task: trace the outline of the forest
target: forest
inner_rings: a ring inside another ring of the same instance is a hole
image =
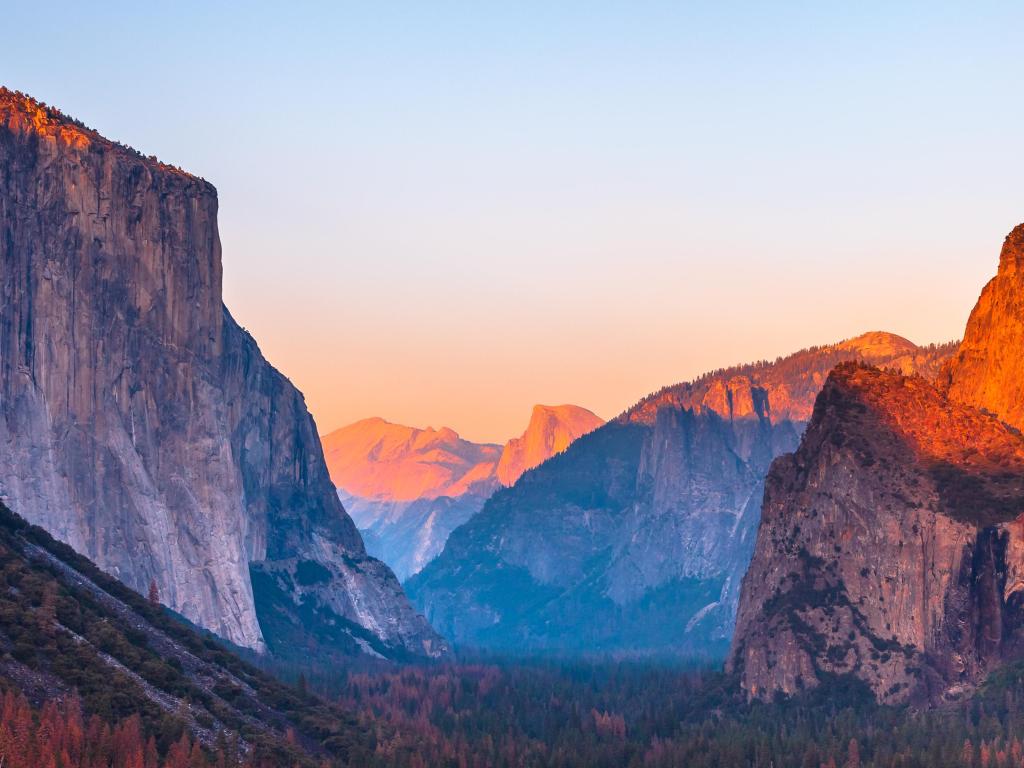
[[[323,751],[319,764],[415,768],[430,766],[470,768],[526,766],[747,767],[796,766],[803,768],[866,767],[1007,768],[1024,766],[1024,746],[1017,736],[1024,725],[1024,665],[1015,665],[997,674],[969,702],[927,710],[876,706],[866,689],[839,678],[795,700],[747,704],[730,678],[713,670],[638,661],[560,662],[556,660],[490,659],[457,664],[352,669],[314,678],[300,672],[295,687],[301,696],[319,695],[351,713],[360,722],[365,752],[340,758]],[[0,714],[0,753],[5,768],[262,768],[283,765],[280,754],[246,752],[226,733],[207,746],[190,739],[187,731],[163,746],[137,715],[113,722],[83,712],[80,701],[72,697],[33,710],[25,699],[8,690]]]

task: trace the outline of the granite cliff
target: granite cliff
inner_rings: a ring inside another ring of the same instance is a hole
[[[452,533],[442,554],[406,583],[406,589],[437,629],[455,642],[466,646],[554,651],[615,651],[725,655],[731,636],[740,582],[753,550],[765,475],[773,458],[795,448],[829,370],[843,360],[864,359],[934,377],[953,346],[921,348],[895,335],[875,332],[839,344],[811,349],[777,360],[718,371],[649,396],[615,420],[576,441],[567,450],[525,474],[511,488],[497,491],[477,515]]]
[[[852,675],[867,683],[880,701],[944,701],[969,693],[998,663],[1021,653],[1024,583],[1024,443],[1020,434],[1024,275],[1020,271],[1024,228],[1019,227],[1005,240],[997,276],[986,286],[968,322],[963,342],[935,382],[850,365],[835,370],[817,401],[811,425],[795,453],[776,460],[769,475],[755,553],[744,582],[730,663],[750,696],[764,698],[818,686],[829,675]]]
[[[315,428],[300,393],[262,357],[254,340],[236,324],[222,304],[216,191],[209,183],[109,141],[67,117],[17,93],[0,88],[0,495],[10,506],[140,592],[155,580],[165,604],[238,645],[259,649],[278,646],[279,629],[294,642],[303,611],[334,627],[337,642],[353,650],[375,644],[377,651],[436,655],[444,645],[409,605],[390,570],[366,554],[360,536],[333,491]],[[274,606],[270,635],[258,606]],[[253,580],[272,592],[273,599],[258,600]],[[314,568],[317,579],[300,578]]]
[[[601,426],[605,422],[588,410],[574,405],[546,406],[537,404],[533,409],[528,426],[522,435],[507,442],[503,449],[495,471],[498,482],[503,486],[511,486],[528,470],[538,466],[551,457],[565,450],[577,439]]]
[[[463,439],[451,429],[420,429],[392,424],[379,418],[366,419],[330,433],[322,438],[327,464],[341,498],[364,537],[368,551],[386,562],[403,582],[440,553],[451,531],[475,515],[496,488],[514,483],[522,473],[567,448],[574,440],[603,424],[603,420],[584,408],[572,405],[550,406],[536,405],[525,433],[503,445],[474,443]]]
[[[963,340],[955,356],[946,367],[944,379],[951,399],[985,409],[1017,428],[1024,428],[1024,224],[1015,228],[1006,238],[1001,251],[997,274],[984,288],[969,318]]]
[[[1016,519],[1024,509],[1024,440],[1017,431],[977,409],[953,403],[927,380],[846,364],[834,370],[816,404],[814,416],[797,452],[777,459],[769,473],[755,554],[743,584],[732,661],[750,695],[770,697],[776,690],[789,694],[818,685],[824,674],[853,674],[866,681],[881,701],[957,696],[1018,645],[1024,570],[1024,523]]]

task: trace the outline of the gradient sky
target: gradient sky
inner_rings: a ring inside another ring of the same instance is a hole
[[[982,284],[994,273],[1001,239],[1024,215],[1024,56],[1020,43],[1024,9],[1018,4],[765,3],[537,2],[249,4],[21,2],[5,6],[0,81],[57,106],[107,135],[209,179],[219,188],[226,303],[271,360],[304,391],[322,433],[371,414],[418,426],[449,425],[470,439],[504,440],[524,429],[531,404],[574,402],[609,418],[651,390],[726,364],[764,358],[880,328],[926,343],[958,337]]]

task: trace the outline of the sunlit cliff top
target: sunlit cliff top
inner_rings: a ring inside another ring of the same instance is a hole
[[[212,184],[177,167],[162,162],[154,156],[147,156],[130,147],[106,138],[80,121],[26,94],[0,86],[0,125],[18,133],[32,133],[61,143],[76,150],[84,151],[96,147],[124,154],[153,168],[199,182],[214,190]]]

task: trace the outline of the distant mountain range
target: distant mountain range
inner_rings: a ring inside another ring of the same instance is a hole
[[[441,555],[405,583],[407,592],[438,630],[459,645],[514,651],[665,653],[722,657],[729,646],[742,578],[754,547],[766,472],[775,456],[794,450],[810,417],[814,400],[832,368],[844,361],[859,360],[933,378],[957,345],[921,347],[893,334],[874,332],[834,345],[808,349],[785,358],[717,371],[651,395],[613,421],[576,441],[564,452],[525,474],[510,488],[496,491],[479,513],[453,531]]]
[[[535,405],[525,433],[502,446],[469,442],[450,429],[420,429],[393,424],[378,418],[367,418],[322,437],[328,469],[343,502],[364,537],[369,553],[385,561],[402,581],[418,571],[441,551],[451,531],[472,517],[498,487],[512,484],[526,471],[567,448],[576,439],[604,424],[603,420],[584,408],[572,405],[548,406]]]

